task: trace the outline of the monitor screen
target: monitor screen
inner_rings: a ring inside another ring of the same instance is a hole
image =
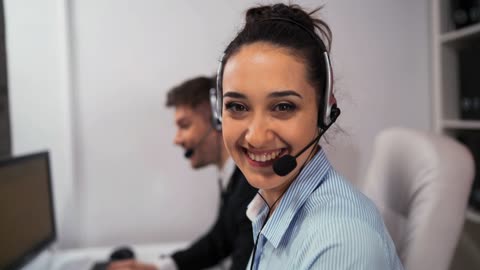
[[[56,234],[54,215],[52,190],[49,166],[49,158],[46,152],[19,157],[16,157],[0,161],[0,269],[17,269],[28,262],[55,240]]]

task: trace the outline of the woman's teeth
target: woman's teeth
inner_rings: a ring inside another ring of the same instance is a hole
[[[251,159],[258,162],[266,162],[277,158],[281,152],[281,150],[277,150],[277,151],[267,153],[257,154],[252,153],[247,151],[247,153],[250,159]]]

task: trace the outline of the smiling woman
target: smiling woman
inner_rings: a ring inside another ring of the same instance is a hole
[[[293,179],[276,175],[272,169],[272,163],[281,155],[296,153],[317,136],[317,112],[316,92],[306,79],[306,66],[289,54],[287,50],[262,42],[257,42],[243,47],[233,56],[229,60],[225,66],[224,75],[224,99],[225,109],[223,117],[224,140],[232,156],[247,177],[250,183],[254,186],[268,191],[265,195],[266,199],[271,203],[280,196],[287,186]],[[298,157],[298,162],[303,165],[312,151],[308,151]],[[297,167],[289,176],[297,174],[301,167]]]
[[[245,26],[227,47],[218,70],[217,82],[218,112],[222,122],[223,137],[227,149],[251,185],[260,190],[248,207],[247,216],[251,219],[256,242],[249,264],[249,269],[359,269],[402,269],[392,241],[375,206],[332,168],[318,142],[323,133],[333,124],[340,113],[332,89],[332,70],[329,57],[331,31],[326,23],[311,16],[318,10],[308,13],[296,5],[277,4],[252,8],[247,11]]]

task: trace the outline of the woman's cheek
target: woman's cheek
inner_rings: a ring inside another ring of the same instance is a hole
[[[226,119],[223,123],[222,129],[224,142],[228,152],[232,155],[232,151],[234,151],[234,147],[237,139],[235,135],[237,131],[235,125],[236,127],[235,123],[233,123],[231,119]]]

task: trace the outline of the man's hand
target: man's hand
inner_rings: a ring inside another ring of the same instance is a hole
[[[112,262],[108,264],[107,270],[159,270],[154,266],[150,264],[146,264],[139,262],[135,260],[130,259],[128,260],[124,260]]]

